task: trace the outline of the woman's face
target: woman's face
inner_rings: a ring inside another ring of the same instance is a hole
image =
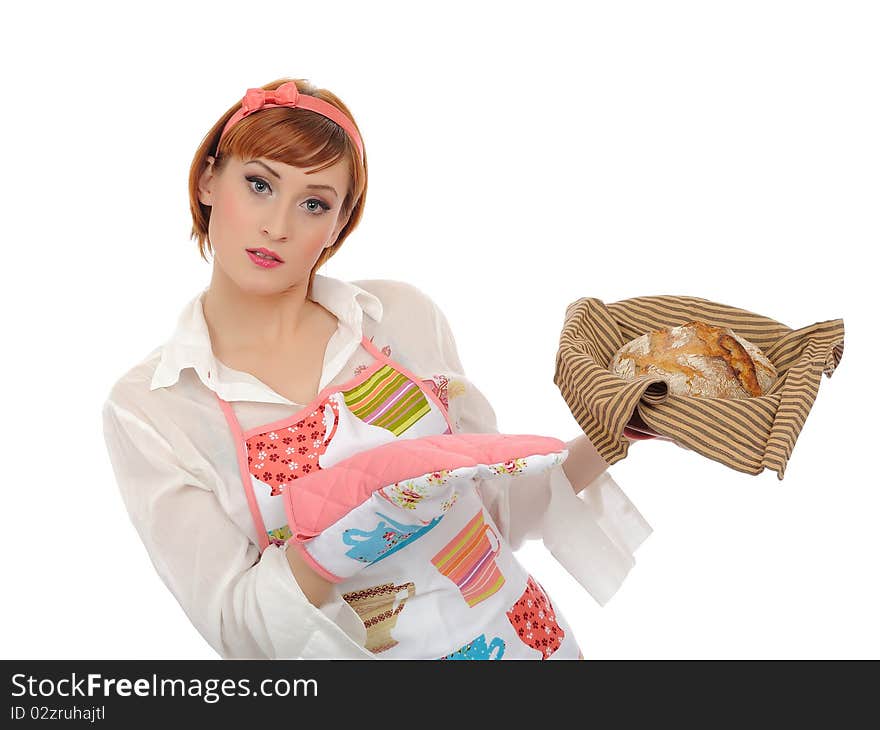
[[[308,280],[311,271],[324,248],[333,244],[346,219],[340,217],[340,207],[347,192],[349,174],[346,161],[340,161],[317,173],[307,174],[305,169],[266,159],[246,160],[231,157],[219,176],[213,168],[213,158],[209,158],[209,164],[199,182],[199,201],[211,207],[208,235],[214,254],[215,264],[242,289],[267,294],[281,291]],[[283,261],[272,267],[262,266],[253,260],[248,250],[267,248]]]

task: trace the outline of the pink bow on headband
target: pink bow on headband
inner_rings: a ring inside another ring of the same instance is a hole
[[[359,134],[350,119],[340,110],[331,104],[316,97],[299,92],[295,82],[290,81],[282,84],[273,90],[266,90],[258,87],[248,89],[241,101],[241,106],[225,124],[220,136],[221,141],[229,129],[245,117],[263,108],[276,106],[297,107],[318,113],[330,119],[343,128],[355,144],[362,161],[364,155],[363,144]],[[215,149],[219,149],[219,140]]]
[[[292,82],[287,82],[272,90],[265,90],[261,88],[249,88],[242,100],[242,117],[260,109],[267,104],[296,107],[300,96],[296,84]]]

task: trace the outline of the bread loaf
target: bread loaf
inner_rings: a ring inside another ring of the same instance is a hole
[[[631,379],[644,375],[654,375],[664,378],[671,394],[703,397],[740,399],[764,395],[772,386],[778,377],[776,369],[758,347],[738,335],[729,328],[715,326],[701,320],[693,320],[679,326],[660,329],[646,333],[624,344],[613,356],[609,369],[620,377]]]

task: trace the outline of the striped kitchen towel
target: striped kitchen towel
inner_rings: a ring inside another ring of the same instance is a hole
[[[776,470],[779,481],[783,479],[785,467],[817,393],[822,373],[830,378],[843,355],[844,329],[843,319],[826,320],[795,330],[770,318],[738,308],[692,296],[659,295],[633,298],[607,304],[596,298],[581,298],[568,305],[557,354],[554,379],[575,419],[609,465],[625,458],[631,441],[622,433],[628,422],[641,420],[653,432],[732,469],[755,475],[767,468]],[[668,392],[663,378],[647,374],[627,381],[608,370],[613,354],[625,343],[653,329],[680,325],[699,318],[715,326],[728,327],[760,348],[775,366],[779,377],[769,392],[756,398],[734,399],[679,396]]]

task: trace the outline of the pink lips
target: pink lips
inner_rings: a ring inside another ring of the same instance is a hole
[[[259,247],[261,248],[249,249],[247,251],[259,252],[272,257],[276,259],[280,262],[283,262],[283,259],[275,252],[271,250],[264,247]]]
[[[252,262],[261,267],[266,268],[273,268],[281,265],[282,262],[272,259],[262,258],[255,253],[250,251],[246,251]]]

